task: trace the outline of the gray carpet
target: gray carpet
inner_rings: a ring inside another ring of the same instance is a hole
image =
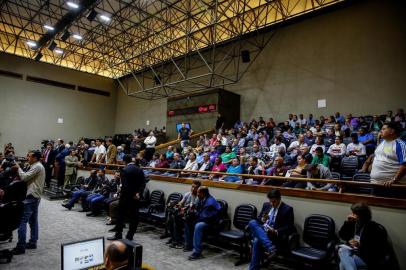
[[[60,206],[61,201],[50,201],[43,199],[40,205],[40,239],[38,243],[38,249],[34,250],[27,250],[25,255],[14,256],[12,263],[8,264],[0,264],[0,269],[9,270],[22,270],[27,269],[38,270],[48,269],[46,270],[61,269],[61,243],[71,242],[94,237],[108,236],[107,230],[111,227],[105,225],[106,217],[86,217],[84,213],[79,213],[80,205],[70,211]],[[205,259],[197,261],[188,261],[187,257],[190,253],[185,253],[181,250],[170,249],[164,243],[167,241],[159,239],[159,232],[147,231],[141,229],[137,235],[135,241],[143,245],[144,249],[143,258],[144,262],[158,270],[191,269],[221,270],[222,269],[248,269],[248,263],[235,268],[234,263],[238,257],[235,251],[222,250],[211,247],[206,248],[204,252]],[[14,247],[17,236],[15,232],[15,238],[12,244],[0,244],[0,249],[9,248]],[[270,269],[287,269],[279,266],[274,266]]]

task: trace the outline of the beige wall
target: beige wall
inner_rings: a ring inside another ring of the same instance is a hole
[[[349,7],[304,21],[281,29],[253,65],[241,82],[226,89],[241,94],[241,116],[245,120],[260,116],[273,117],[278,120],[286,120],[288,113],[312,113],[317,116],[331,114],[337,110],[345,114],[351,112],[355,115],[374,113],[383,113],[390,109],[394,110],[405,106],[406,90],[405,92],[406,79],[404,66],[406,62],[406,21],[400,7],[400,1],[378,1],[352,1],[356,4]],[[326,99],[327,107],[322,109],[317,108],[317,99]]]
[[[240,82],[225,89],[241,94],[241,118],[245,121],[257,116],[272,117],[279,121],[284,121],[289,113],[312,113],[316,116],[330,114],[336,111],[340,111],[345,114],[351,112],[355,115],[364,114],[384,113],[389,109],[394,110],[405,106],[406,90],[405,91],[406,79],[404,66],[406,62],[406,21],[400,1],[391,0],[385,1],[372,0],[368,1],[355,1],[351,6],[303,21],[280,29],[273,40],[264,50]],[[130,115],[139,115],[141,120],[133,119],[130,126],[145,125],[146,113],[156,116],[165,114],[165,101],[147,102],[119,95],[119,104],[132,104],[126,108],[118,108],[116,120],[116,130],[126,130],[125,120]],[[317,109],[317,99],[326,99],[327,108]],[[159,123],[163,126],[166,119],[161,117]]]
[[[42,139],[53,139],[62,138],[66,141],[72,140],[76,141],[80,136],[91,137],[113,135],[116,107],[116,86],[113,80],[42,63],[38,63],[22,58],[6,54],[0,54],[0,70],[7,70],[26,75],[54,80],[111,92],[110,97],[97,95],[11,78],[0,76],[0,147],[10,141],[16,146],[17,155],[25,155],[28,149],[38,149]],[[57,124],[57,118],[63,118],[63,124]]]
[[[159,129],[166,125],[167,101],[164,99],[153,101],[144,100],[126,96],[119,86],[117,92],[117,108],[115,122],[115,133],[129,133],[139,128],[145,128],[146,130],[153,129],[156,127]],[[148,119],[150,124],[149,126],[145,125]]]
[[[351,204],[313,199],[300,198],[287,196],[283,196],[283,201],[290,205],[294,208],[295,225],[300,233],[303,229],[304,220],[307,216],[313,214],[323,214],[332,217],[336,224],[337,231],[343,223],[346,217],[350,212],[350,208]],[[402,269],[406,269],[406,257],[402,255],[406,254],[406,243],[405,239],[406,231],[406,211],[401,209],[386,208],[373,206],[371,208],[374,220],[385,227],[393,243],[395,251]],[[236,206],[240,204],[249,203],[255,205],[260,212],[262,205],[266,200],[266,194],[262,193],[220,188],[210,187],[210,193],[217,199],[221,199],[228,202],[228,213],[232,219]],[[147,186],[151,191],[159,189],[165,192],[165,199],[170,193],[175,192],[187,193],[190,189],[190,185],[178,183],[174,183],[162,181],[150,180]],[[80,170],[78,175],[88,176],[90,172]]]
[[[351,204],[320,200],[283,196],[283,201],[294,208],[295,224],[298,231],[302,231],[305,218],[309,215],[314,214],[321,214],[329,216],[334,219],[337,231],[343,223],[347,215],[351,213],[350,208]],[[374,220],[385,227],[391,239],[400,264],[402,269],[406,269],[406,243],[405,239],[406,231],[406,210],[377,207],[371,207]],[[248,203],[255,205],[260,212],[263,203],[266,201],[266,194],[261,193],[210,187],[210,193],[217,199],[221,199],[227,201],[229,209],[228,212],[232,221],[232,217],[236,207],[241,204]],[[160,181],[150,180],[147,187],[152,191],[158,189],[164,191],[166,197],[173,192],[178,192],[185,193],[190,190],[190,185]]]

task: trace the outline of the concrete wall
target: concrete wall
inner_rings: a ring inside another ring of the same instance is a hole
[[[291,25],[278,31],[274,39],[262,53],[242,80],[228,89],[241,95],[241,117],[246,120],[259,116],[272,117],[281,121],[286,120],[289,113],[312,113],[316,115],[330,115],[336,111],[346,114],[350,112],[354,115],[365,114],[384,113],[388,110],[404,107],[406,98],[404,68],[406,61],[406,22],[401,1],[373,1],[354,1],[352,6]],[[317,99],[326,99],[327,107],[318,110]]]
[[[316,116],[330,114],[338,110],[344,114],[351,112],[355,115],[364,114],[384,113],[389,109],[404,107],[406,78],[404,74],[404,65],[406,61],[406,20],[403,14],[405,2],[393,0],[384,1],[372,0],[353,1],[351,6],[305,20],[280,29],[273,40],[263,51],[240,82],[225,89],[241,94],[241,118],[245,121],[257,116],[272,117],[279,121],[284,121],[289,113],[312,113]],[[116,122],[116,131],[127,130],[134,126],[145,125],[146,118],[164,115],[166,103],[163,99],[154,103],[133,99],[120,94]],[[124,121],[129,115],[139,115],[139,119],[132,120],[129,127]],[[326,99],[327,107],[319,109],[317,105],[318,99]],[[156,119],[157,125],[165,125],[164,117]],[[124,108],[119,104],[130,105]]]
[[[309,215],[314,214],[323,214],[332,217],[336,224],[337,231],[343,223],[345,219],[351,212],[350,208],[351,204],[318,200],[284,196],[282,192],[283,201],[294,208],[295,224],[298,232],[302,232],[305,218]],[[374,220],[385,227],[393,243],[395,251],[402,269],[406,269],[406,243],[404,236],[406,233],[405,223],[406,225],[406,211],[404,210],[376,207],[371,207]],[[254,192],[241,191],[232,189],[227,189],[210,187],[210,193],[217,199],[222,199],[228,202],[228,212],[232,221],[233,214],[236,207],[241,204],[248,203],[255,205],[260,212],[263,203],[266,201],[266,194]],[[178,192],[185,193],[190,190],[190,185],[160,181],[150,180],[147,187],[152,191],[158,189],[164,191],[166,196],[173,192]]]
[[[31,76],[43,78],[106,91],[112,93],[109,97],[91,94],[17,79],[0,76],[0,147],[11,141],[16,147],[17,155],[25,155],[28,149],[39,149],[41,140],[62,138],[66,141],[71,140],[75,141],[80,137],[93,137],[113,135],[116,107],[116,86],[114,80],[71,70],[43,63],[39,63],[22,58],[6,54],[0,54],[0,69]],[[58,118],[63,118],[63,124],[57,124]]]
[[[350,208],[351,204],[313,199],[300,198],[287,196],[284,196],[282,191],[283,201],[294,208],[295,224],[298,232],[302,232],[305,218],[309,215],[314,214],[323,214],[332,217],[336,224],[337,232],[345,219],[351,212]],[[371,206],[373,216],[373,220],[383,225],[386,229],[393,243],[401,268],[406,269],[406,243],[404,236],[406,235],[406,210]],[[228,202],[228,213],[231,219],[236,207],[241,204],[248,203],[255,205],[260,212],[263,203],[266,201],[266,194],[262,193],[234,190],[236,189],[229,189],[210,187],[210,193],[217,199],[221,199]],[[150,180],[147,185],[150,191],[158,189],[164,191],[166,198],[170,193],[175,192],[185,193],[190,191],[190,185],[162,181]],[[89,171],[79,170],[78,176],[89,176]]]
[[[146,130],[153,129],[156,127],[159,129],[166,125],[167,116],[167,103],[166,99],[156,100],[158,101],[152,101],[144,100],[126,96],[126,94],[119,87],[117,90],[117,108],[115,122],[115,133],[129,133],[135,130],[133,129],[145,128]],[[149,125],[146,125],[146,121],[149,121]]]

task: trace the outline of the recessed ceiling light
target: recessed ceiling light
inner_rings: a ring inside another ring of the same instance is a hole
[[[68,6],[75,9],[79,8],[79,5],[76,3],[69,1],[67,3]]]
[[[100,17],[99,15],[100,19],[106,22],[108,22],[112,19],[108,16],[106,15],[100,15]]]
[[[49,25],[44,25],[44,28],[48,30],[53,31],[54,29],[54,27]]]
[[[53,51],[58,54],[63,54],[63,50],[59,48],[58,48]]]
[[[33,41],[28,41],[26,42],[29,47],[36,47],[37,45],[37,43]]]
[[[76,39],[81,40],[82,38],[83,37],[77,34],[73,34],[72,37]]]

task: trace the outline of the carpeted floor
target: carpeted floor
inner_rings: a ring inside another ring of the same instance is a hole
[[[81,206],[77,206],[70,211],[60,206],[61,201],[50,201],[43,199],[40,205],[40,239],[38,243],[38,249],[34,250],[27,250],[25,255],[14,256],[12,263],[8,264],[0,264],[0,270],[52,270],[61,269],[61,243],[71,242],[90,238],[111,235],[106,231],[111,227],[105,225],[106,217],[86,217],[84,213],[77,212]],[[135,241],[143,245],[144,249],[143,256],[143,261],[157,270],[205,269],[206,270],[237,269],[248,269],[248,263],[235,268],[234,263],[237,258],[237,252],[210,247],[206,248],[204,252],[204,259],[197,261],[188,261],[187,257],[190,253],[185,253],[181,250],[171,249],[164,244],[167,241],[159,239],[160,232],[146,231],[141,229],[136,235]],[[14,247],[17,236],[15,232],[15,237],[13,242],[9,244],[0,243],[0,249],[9,248]],[[269,269],[288,269],[281,266],[272,265]]]

